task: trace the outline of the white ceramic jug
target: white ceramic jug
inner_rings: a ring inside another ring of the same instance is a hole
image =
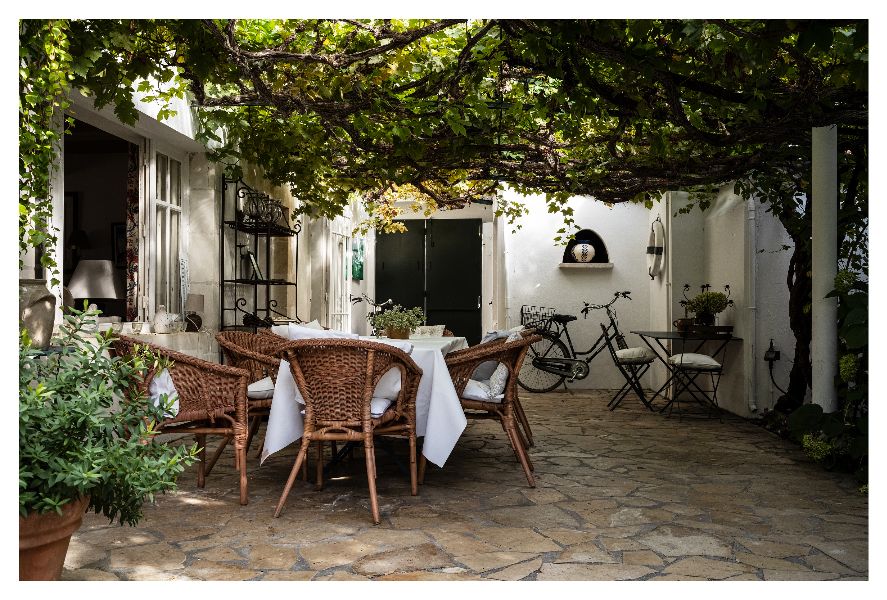
[[[158,309],[155,313],[152,323],[152,328],[154,333],[171,333],[171,324],[177,316],[167,312],[164,305],[159,305]]]

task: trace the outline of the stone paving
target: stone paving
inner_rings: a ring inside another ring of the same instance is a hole
[[[614,413],[605,409],[610,391],[576,391],[522,396],[538,444],[531,451],[538,487],[530,489],[502,431],[493,422],[471,422],[443,470],[430,465],[419,496],[409,496],[409,480],[395,462],[406,457],[406,444],[393,439],[377,452],[381,526],[372,525],[362,453],[336,469],[323,491],[313,492],[313,484],[298,481],[280,518],[272,516],[296,450],[284,450],[261,465],[250,455],[250,505],[240,507],[231,454],[225,454],[203,489],[197,489],[194,468],[182,475],[178,492],[160,497],[137,527],[109,526],[105,517],[89,514],[72,540],[62,579],[73,580],[730,580],[864,580],[868,578],[868,502],[850,476],[828,472],[808,460],[798,448],[747,422],[726,415],[724,421],[668,418],[648,412],[629,398]]]

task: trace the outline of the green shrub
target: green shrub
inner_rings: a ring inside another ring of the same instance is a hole
[[[426,318],[422,309],[418,307],[406,309],[399,305],[395,305],[383,312],[368,315],[367,319],[375,329],[380,330],[389,328],[398,329],[407,329],[411,330],[425,323]]]
[[[143,502],[154,500],[156,494],[175,489],[177,476],[196,459],[196,447],[173,447],[155,441],[155,427],[172,404],[173,398],[167,398],[157,406],[137,389],[139,384],[151,368],[166,368],[166,364],[144,350],[135,357],[110,357],[108,352],[113,333],[93,334],[84,332],[94,323],[98,312],[72,310],[65,317],[58,336],[52,342],[60,350],[47,353],[32,347],[26,334],[20,338],[19,396],[20,414],[19,437],[19,489],[20,513],[23,517],[32,512],[61,511],[61,506],[83,495],[90,495],[90,507],[111,519],[134,525],[141,519]]]

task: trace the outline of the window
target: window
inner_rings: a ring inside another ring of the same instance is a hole
[[[351,225],[341,218],[337,218],[332,224],[329,241],[330,247],[328,254],[330,258],[329,268],[330,276],[328,280],[329,298],[329,328],[345,331],[351,331],[351,307],[350,300],[351,262],[351,239],[348,233]]]
[[[156,312],[162,304],[169,313],[182,313],[180,262],[182,209],[182,162],[157,152],[155,165],[156,179],[154,205],[155,242],[156,246],[155,265],[154,308]]]

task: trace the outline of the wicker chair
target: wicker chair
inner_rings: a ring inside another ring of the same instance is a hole
[[[467,418],[494,419],[500,422],[508,437],[516,456],[523,468],[530,487],[535,487],[535,480],[532,473],[533,466],[527,453],[528,442],[524,440],[516,421],[519,404],[517,400],[517,375],[530,345],[542,339],[537,335],[525,335],[522,339],[510,342],[500,341],[477,345],[463,350],[452,352],[446,356],[446,363]],[[472,400],[463,396],[469,380],[477,367],[486,361],[495,361],[505,364],[509,372],[501,402]],[[426,461],[423,456],[420,467],[420,481],[424,480]]]
[[[250,381],[254,382],[269,376],[276,383],[280,360],[279,355],[281,348],[290,342],[286,339],[264,329],[265,333],[257,334],[241,331],[223,331],[216,334],[216,339],[223,353],[226,364],[250,371]],[[248,397],[248,403],[250,423],[247,445],[248,450],[262,420],[268,416],[272,402],[272,398],[258,399]]]
[[[312,339],[293,341],[283,348],[281,356],[289,361],[293,376],[305,403],[303,443],[276,509],[275,517],[279,516],[312,441],[318,443],[317,488],[322,488],[323,447],[324,441],[364,442],[373,523],[381,523],[375,483],[376,472],[373,436],[387,434],[408,436],[410,454],[411,493],[417,495],[416,428],[416,395],[422,371],[406,353],[390,345],[364,340],[335,338],[331,339]],[[379,417],[373,418],[371,414],[372,394],[381,377],[393,367],[401,371],[401,390],[395,402]]]
[[[233,439],[235,454],[235,466],[239,471],[240,504],[248,505],[248,490],[246,470],[246,446],[248,427],[247,388],[250,376],[247,370],[209,362],[126,336],[121,336],[112,343],[113,352],[120,356],[133,355],[135,345],[149,347],[155,354],[169,358],[172,362],[169,372],[178,395],[179,410],[175,417],[166,419],[157,426],[158,433],[182,433],[195,435],[199,449],[198,487],[204,487],[205,481],[229,440]],[[208,462],[206,458],[206,434],[225,436],[225,441],[217,449]],[[145,393],[155,374],[151,371],[143,383]]]

